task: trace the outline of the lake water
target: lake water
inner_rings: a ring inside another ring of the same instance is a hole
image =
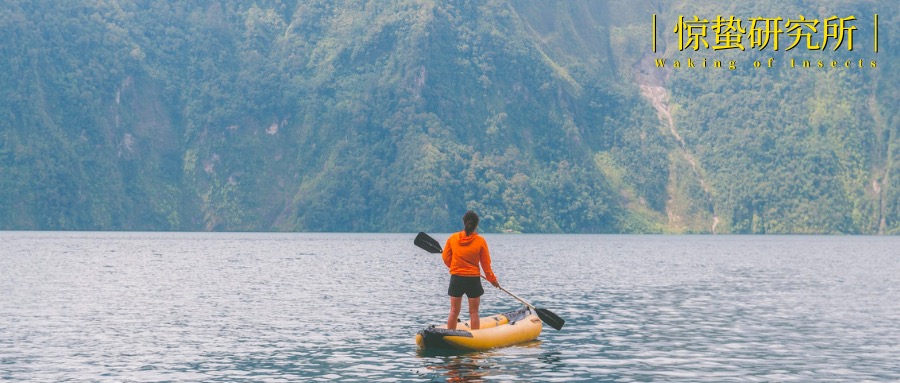
[[[500,283],[511,292],[568,320],[561,332],[547,326],[536,342],[484,352],[428,354],[417,352],[413,334],[427,325],[446,321],[448,272],[439,258],[412,245],[413,234],[80,233],[0,232],[0,380],[39,382],[82,381],[102,382],[209,381],[235,382],[352,381],[447,381],[734,382],[777,381],[820,382],[900,381],[900,237],[729,236],[487,235]],[[488,315],[520,307],[514,299],[486,284],[481,313]],[[448,235],[433,234],[442,244]]]

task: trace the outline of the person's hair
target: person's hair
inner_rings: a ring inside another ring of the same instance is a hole
[[[471,235],[475,231],[477,227],[479,222],[479,217],[474,211],[470,210],[465,213],[463,217],[463,221],[465,229],[466,235]]]

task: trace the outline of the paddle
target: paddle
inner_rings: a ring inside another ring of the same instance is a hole
[[[501,287],[497,287],[502,291],[508,294],[536,312],[539,318],[556,330],[561,330],[565,322],[565,321],[554,313],[546,309],[541,308],[537,308],[528,302]],[[414,240],[415,245],[431,253],[442,253],[442,249],[438,241],[421,231]],[[487,279],[484,275],[481,277]]]

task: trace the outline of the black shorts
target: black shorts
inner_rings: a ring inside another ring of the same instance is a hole
[[[484,294],[484,290],[481,284],[481,277],[468,277],[455,275],[451,275],[448,291],[448,295],[452,297],[461,297],[465,294],[470,298],[477,298]]]

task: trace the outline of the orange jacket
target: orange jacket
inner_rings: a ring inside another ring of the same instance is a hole
[[[479,265],[484,269],[485,275],[488,281],[496,283],[497,279],[492,270],[490,255],[486,241],[475,232],[468,236],[462,231],[453,234],[448,238],[443,250],[442,257],[444,262],[449,269],[449,273],[453,275],[466,276],[481,276]]]

